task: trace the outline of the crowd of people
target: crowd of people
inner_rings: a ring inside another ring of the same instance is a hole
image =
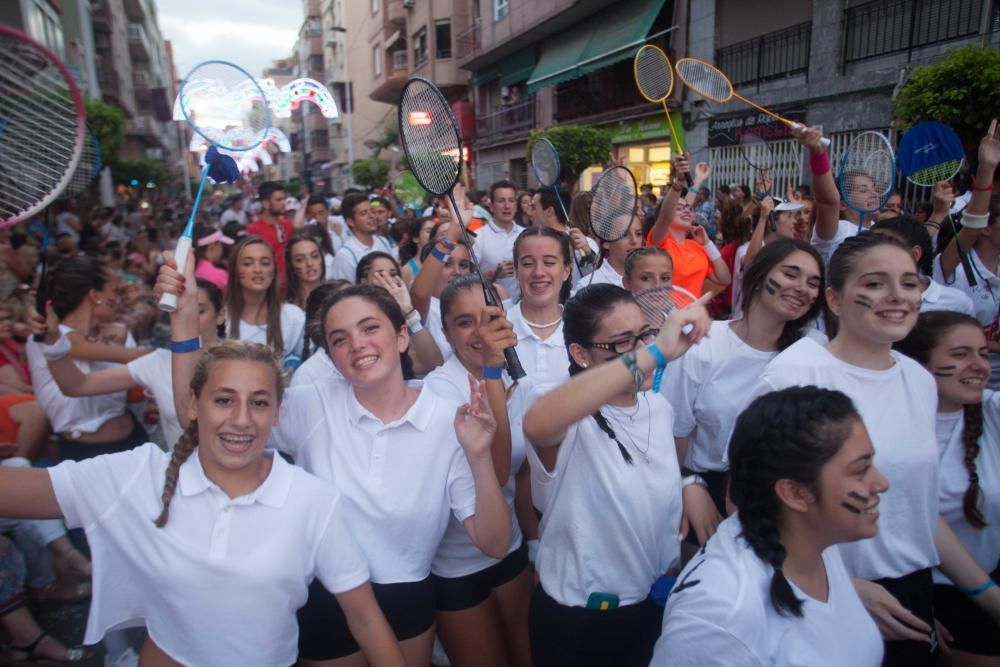
[[[873,216],[861,217],[842,199],[818,128],[799,128],[794,134],[809,154],[809,183],[775,194],[769,176],[709,190],[712,165],[675,159],[672,185],[643,187],[626,235],[603,242],[589,229],[590,192],[522,191],[505,179],[473,193],[456,186],[457,211],[443,197],[409,209],[387,188],[299,196],[273,181],[210,201],[199,212],[193,252],[182,274],[171,251],[188,212],[165,202],[132,210],[63,208],[53,219],[0,230],[0,602],[0,621],[10,662],[84,663],[102,641],[105,665],[450,665],[466,666],[1000,665],[1000,371],[1000,198],[994,192],[1000,145],[993,128],[970,157],[973,173],[934,186],[930,202],[905,211],[897,192]],[[66,603],[91,600],[83,646],[70,646],[49,635],[32,612],[39,601]],[[649,295],[667,293],[678,307],[649,306]],[[178,297],[169,317],[156,307],[163,293]],[[132,649],[126,629],[145,628],[145,642]],[[505,360],[512,349],[525,375],[513,378]]]

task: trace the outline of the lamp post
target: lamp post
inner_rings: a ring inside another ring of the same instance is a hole
[[[344,70],[344,92],[346,121],[348,165],[347,171],[348,177],[348,186],[352,183],[353,179],[352,175],[352,167],[354,159],[353,150],[352,118],[353,114],[353,106],[352,89],[349,71],[349,58],[347,52],[347,30],[342,26],[333,26],[330,30],[344,34],[344,46],[341,56],[343,60]]]

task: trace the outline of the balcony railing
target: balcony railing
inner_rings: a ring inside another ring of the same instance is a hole
[[[148,57],[152,52],[150,43],[145,29],[143,25],[139,23],[130,23],[127,27],[127,34],[130,44],[141,46],[141,55]]]
[[[401,50],[392,52],[391,56],[392,71],[395,72],[401,70],[406,70],[408,66],[407,54],[406,50]]]
[[[807,73],[808,69],[811,37],[811,22],[807,22],[766,34],[719,49],[716,58],[719,68],[729,76],[732,84],[736,86]]]
[[[471,26],[458,34],[455,41],[457,57],[461,59],[474,54],[479,51],[481,46],[480,33],[480,25],[477,19]]]
[[[491,141],[503,136],[509,136],[527,132],[535,128],[537,104],[536,97],[532,94],[524,100],[503,106],[490,113],[477,116],[477,141]]]
[[[844,39],[843,58],[845,64],[901,52],[910,52],[915,48],[978,35],[984,5],[995,0],[873,0],[844,11]]]

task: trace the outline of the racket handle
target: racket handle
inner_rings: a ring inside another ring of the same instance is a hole
[[[516,381],[526,376],[526,373],[520,363],[519,358],[514,347],[511,347],[504,350],[504,355],[506,363],[507,371],[511,378]]]
[[[41,275],[36,294],[36,298],[35,309],[43,318],[47,318],[47,312],[46,308],[48,299],[47,292],[47,262],[44,247],[41,264]],[[34,334],[33,339],[36,343],[40,343],[44,342],[45,334]]]
[[[792,121],[783,121],[791,127],[796,129],[805,128],[806,126],[800,123]],[[831,140],[826,137],[821,137],[820,141],[821,145],[825,148],[829,148],[831,144]]]
[[[827,137],[822,137],[820,141],[820,142],[824,148],[828,148],[831,144],[831,140]]]
[[[192,246],[192,238],[187,236],[182,236],[178,241],[175,251],[176,270],[183,275],[186,268],[187,259]],[[159,306],[160,310],[170,313],[176,311],[177,305],[177,296],[173,294],[164,293],[159,300]]]
[[[689,188],[693,186],[693,179],[690,172],[686,172],[688,173],[685,173],[685,178],[688,188]]]

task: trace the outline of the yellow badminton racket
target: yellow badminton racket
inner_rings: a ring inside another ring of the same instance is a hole
[[[675,66],[678,76],[685,85],[698,95],[714,102],[726,103],[735,98],[783,123],[792,128],[800,128],[801,124],[784,118],[736,93],[728,77],[717,68],[704,61],[693,58],[683,58],[678,60]],[[830,139],[823,137],[822,141],[823,147],[829,147]]]
[[[634,58],[634,77],[640,94],[649,101],[662,104],[671,132],[671,139],[680,154],[684,154],[684,148],[674,128],[666,100],[668,99],[674,89],[674,76],[673,69],[667,56],[659,47],[652,45],[645,45],[639,49]],[[693,183],[691,175],[687,172],[686,179],[689,186]]]

